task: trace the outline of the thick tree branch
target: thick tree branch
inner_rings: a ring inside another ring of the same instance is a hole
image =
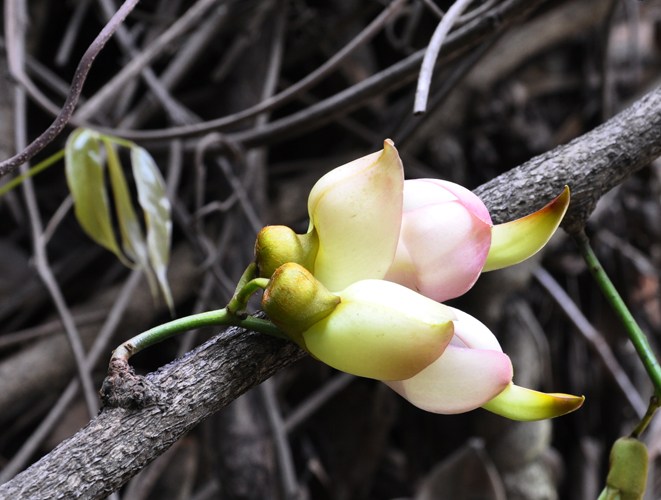
[[[77,434],[16,478],[0,487],[0,499],[102,498],[119,487],[199,422],[243,393],[301,357],[304,353],[293,344],[233,328],[204,344],[183,358],[144,378],[126,377],[128,383],[117,386],[132,391],[137,380],[142,407],[106,409]],[[566,223],[568,230],[573,231],[582,226],[600,196],[659,155],[661,151],[661,89],[657,89],[603,125],[566,145],[539,156],[475,190],[490,208],[495,222],[501,222],[530,213],[560,192],[566,183],[572,188],[572,201]]]
[[[245,392],[303,356],[303,351],[295,344],[237,328],[231,328],[180,359],[145,377],[126,376],[118,392],[141,391],[143,406],[130,408],[106,408],[84,428],[26,471],[0,487],[0,499],[39,499],[68,498],[102,499],[117,489],[189,431],[195,425]]]

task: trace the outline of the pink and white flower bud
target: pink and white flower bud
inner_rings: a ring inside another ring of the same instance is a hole
[[[466,188],[450,182],[433,179],[405,180],[402,222],[396,255],[385,279],[401,284],[437,301],[443,301],[462,295],[472,287],[482,271],[490,249],[492,223],[487,208],[479,198]]]

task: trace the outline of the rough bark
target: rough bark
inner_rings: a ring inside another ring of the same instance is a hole
[[[303,352],[293,344],[238,329],[230,329],[182,358],[139,381],[142,401],[140,407],[106,409],[77,434],[24,472],[0,487],[0,499],[41,499],[74,498],[99,499],[114,491],[199,422],[272,374],[303,356]],[[564,225],[572,232],[583,225],[601,195],[647,164],[661,153],[661,89],[657,89],[603,125],[566,145],[556,148],[498,177],[476,190],[489,207],[495,222],[501,222],[525,215],[538,208],[568,185],[572,188],[572,202]]]
[[[135,377],[142,388],[147,388],[143,400],[144,405],[134,405],[130,408],[106,408],[84,428],[26,471],[0,487],[0,499],[42,499],[105,498],[172,445],[198,423],[252,387],[258,385],[279,370],[303,356],[303,351],[294,344],[237,328],[230,328],[180,359],[145,377]],[[124,389],[136,389],[130,382]],[[132,375],[124,378],[132,381]]]

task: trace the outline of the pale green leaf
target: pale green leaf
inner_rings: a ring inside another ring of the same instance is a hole
[[[119,247],[113,231],[104,176],[104,169],[100,156],[98,136],[92,131],[84,129],[78,129],[69,136],[66,146],[65,159],[65,169],[67,181],[74,201],[75,214],[83,230],[96,242],[112,252],[126,265],[131,265],[124,256]]]
[[[138,200],[144,212],[147,230],[147,246],[152,268],[155,273],[165,299],[172,314],[174,310],[173,301],[166,274],[169,255],[172,227],[170,214],[171,210],[170,204],[165,191],[165,183],[153,159],[146,150],[134,144],[131,150],[131,161],[138,194]]]
[[[112,143],[107,138],[102,138],[107,154],[108,169],[115,203],[115,208],[120,230],[124,252],[145,272],[154,297],[158,294],[158,289],[155,276],[150,264],[147,244],[140,223],[134,210],[129,191],[119,158]]]

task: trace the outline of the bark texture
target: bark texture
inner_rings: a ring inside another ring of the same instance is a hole
[[[245,392],[304,355],[303,351],[295,344],[237,328],[231,328],[180,359],[145,377],[135,377],[140,386],[147,389],[141,403],[128,408],[106,408],[84,428],[26,471],[0,487],[0,499],[102,499],[117,489],[189,431],[195,425]],[[135,388],[134,384],[130,382],[125,389]]]
[[[127,397],[135,385],[119,383],[118,387],[128,391],[115,391],[115,405],[124,395],[123,407],[106,409],[77,434],[27,470],[0,487],[0,499],[101,499],[118,488],[198,423],[246,391],[304,355],[295,344],[232,328],[173,363],[146,377],[125,377],[129,382],[134,379],[138,382],[139,398]],[[478,188],[476,192],[487,204],[496,223],[525,215],[539,208],[560,192],[566,183],[572,190],[572,201],[564,225],[571,233],[582,226],[601,195],[661,154],[661,90],[657,89],[603,125],[568,144],[537,157]]]

